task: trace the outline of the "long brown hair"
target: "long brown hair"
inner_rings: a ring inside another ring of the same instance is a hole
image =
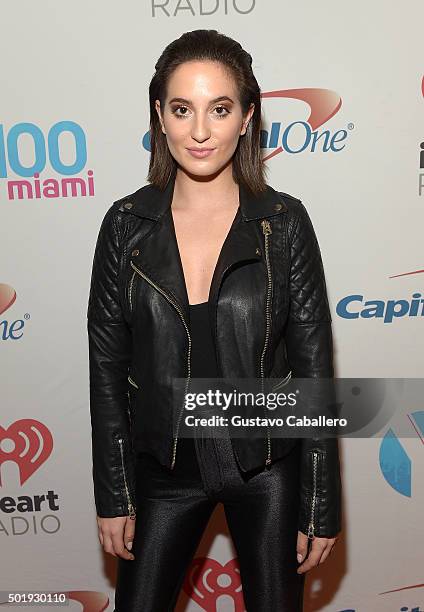
[[[155,99],[160,100],[161,108],[164,108],[168,81],[173,71],[184,62],[192,60],[210,60],[219,62],[230,71],[236,84],[244,117],[253,101],[255,105],[254,112],[250,120],[245,134],[241,136],[233,156],[232,165],[233,178],[237,184],[243,183],[252,193],[257,194],[266,189],[266,168],[263,162],[260,147],[261,111],[261,102],[260,89],[252,70],[252,57],[237,41],[215,30],[199,29],[187,32],[166,46],[155,66],[155,71],[149,86],[150,114],[150,133],[151,153],[147,180],[161,189],[164,189],[170,177],[176,170],[177,164],[170,152],[155,107]]]

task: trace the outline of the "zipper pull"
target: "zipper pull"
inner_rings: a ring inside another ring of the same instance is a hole
[[[261,224],[264,236],[272,233],[271,225],[269,221],[267,219],[263,219],[261,222]]]
[[[313,539],[314,537],[314,525],[312,521],[309,524],[308,528],[308,532],[307,535],[309,539]]]

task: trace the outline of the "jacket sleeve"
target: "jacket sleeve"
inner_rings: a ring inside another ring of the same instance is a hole
[[[330,312],[320,248],[310,217],[303,203],[299,201],[299,209],[289,233],[290,264],[289,283],[290,303],[285,339],[288,359],[294,378],[334,378],[333,361],[333,343]],[[301,438],[301,463],[300,508],[298,529],[310,537],[334,537],[341,529],[341,484],[338,439],[334,438]]]
[[[131,515],[135,514],[134,477],[134,469],[130,433],[128,394],[128,371],[130,366],[132,342],[131,331],[123,316],[118,286],[121,244],[121,231],[113,205],[106,213],[103,219],[98,236],[94,254],[87,313],[87,325],[89,349],[90,406],[92,450],[92,471],[96,509],[98,517],[110,517]]]

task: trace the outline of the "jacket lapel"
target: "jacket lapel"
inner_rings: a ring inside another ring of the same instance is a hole
[[[140,241],[131,258],[134,264],[164,296],[179,308],[185,320],[189,321],[189,302],[184,275],[171,209],[175,178],[175,173],[169,181],[164,191],[160,191],[156,186],[148,184],[133,194],[122,199],[120,210],[156,221],[153,227]],[[287,208],[280,194],[269,186],[263,195],[255,197],[240,184],[239,191],[239,207],[219,255],[212,278],[209,296],[210,303],[215,303],[223,277],[234,265],[242,261],[257,261],[263,257],[262,246],[256,225],[253,221],[285,212]]]

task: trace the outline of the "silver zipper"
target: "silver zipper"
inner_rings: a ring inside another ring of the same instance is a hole
[[[313,492],[311,502],[311,507],[310,520],[308,528],[308,535],[307,533],[309,539],[313,539],[314,535],[314,531],[315,525],[314,527],[315,511],[316,502],[317,484],[317,470],[318,454],[317,450],[312,452],[313,462]]]
[[[128,382],[137,389],[139,388],[137,384],[131,377],[131,376],[128,375]]]
[[[131,278],[129,285],[128,292],[129,301],[130,311],[132,314],[133,308],[132,297],[133,285],[136,272],[134,271]]]
[[[267,219],[263,219],[261,222],[262,229],[264,236],[265,255],[267,268],[268,282],[266,304],[266,328],[265,339],[260,362],[260,369],[262,384],[263,389],[264,375],[264,358],[268,344],[271,321],[271,316],[270,309],[272,286],[272,279],[270,262],[269,257],[269,236],[272,232],[271,224]],[[266,466],[271,464],[271,444],[269,426],[267,426],[267,457],[265,463]]]
[[[173,299],[169,297],[163,289],[157,285],[149,278],[131,261],[131,265],[134,270],[162,294],[175,308],[180,316],[187,333],[188,339],[187,368],[187,375],[185,387],[184,398],[186,396],[191,374],[190,360],[191,352],[191,338],[188,326],[185,320],[182,312],[177,303]],[[178,416],[176,431],[176,436],[175,434],[172,454],[171,469],[174,469],[175,464],[179,429],[184,407],[184,401]]]
[[[121,461],[124,479],[124,482],[127,499],[128,509],[130,518],[135,518],[136,514],[135,509],[132,503],[128,487],[124,462],[123,449],[123,439],[119,437],[118,442],[120,446]]]

